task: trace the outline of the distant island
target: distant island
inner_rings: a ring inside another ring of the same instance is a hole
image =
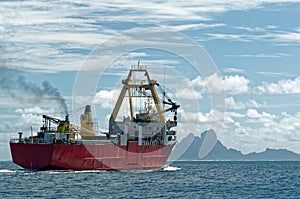
[[[271,149],[267,148],[265,151],[258,153],[255,152],[247,154],[242,154],[240,151],[233,149],[226,148],[218,139],[216,144],[215,144],[210,152],[203,158],[199,158],[199,151],[201,147],[206,136],[210,136],[211,137],[215,136],[215,139],[217,139],[214,130],[208,130],[203,132],[200,137],[190,134],[179,143],[178,144],[175,149],[175,151],[178,146],[178,149],[183,148],[184,143],[185,139],[193,139],[192,143],[184,153],[180,156],[178,160],[201,160],[224,161],[270,161],[300,161],[300,154],[295,153],[291,151],[284,149]],[[171,154],[170,160],[173,159]]]

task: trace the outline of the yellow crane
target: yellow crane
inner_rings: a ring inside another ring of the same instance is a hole
[[[129,71],[129,73],[126,79],[122,80],[123,87],[118,98],[115,106],[110,117],[109,123],[109,133],[112,134],[114,130],[115,126],[115,121],[119,112],[124,99],[127,93],[128,94],[130,113],[130,117],[131,121],[144,122],[151,119],[152,117],[157,116],[159,117],[159,122],[164,123],[166,122],[166,119],[164,113],[170,111],[175,112],[174,120],[178,119],[176,116],[177,110],[180,106],[175,103],[173,103],[169,97],[167,102],[163,101],[164,105],[165,104],[171,105],[173,107],[163,110],[156,88],[157,86],[162,90],[156,80],[151,79],[150,75],[146,67],[140,66],[139,63],[137,67],[132,67]],[[137,90],[144,96],[141,97],[151,97],[155,105],[156,111],[151,114],[149,108],[152,106],[148,105],[148,112],[139,118],[138,119],[138,115],[143,115],[138,113],[136,118],[134,115],[133,104],[132,98],[136,96],[134,96],[132,91],[134,91]],[[133,78],[136,73],[142,74],[143,78],[142,80],[136,81]],[[150,91],[151,96],[145,95],[146,91]],[[163,92],[165,96],[165,92],[163,91]]]

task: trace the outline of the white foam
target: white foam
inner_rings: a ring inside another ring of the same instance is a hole
[[[0,173],[15,173],[17,171],[13,170],[2,169],[1,171],[0,169]]]
[[[70,173],[97,173],[102,171],[99,170],[77,170],[79,171],[75,170],[77,171],[71,170],[49,170],[44,172],[51,174],[55,174]]]
[[[73,171],[76,173],[95,173],[102,172],[106,172],[106,170],[80,170],[78,171]]]
[[[172,166],[167,165],[161,170],[166,171],[177,171],[181,169],[182,168],[177,167],[174,167]]]

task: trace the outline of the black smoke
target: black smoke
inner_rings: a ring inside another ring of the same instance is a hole
[[[39,103],[44,100],[50,100],[55,101],[59,104],[66,114],[68,113],[66,102],[59,92],[58,88],[53,87],[49,81],[44,81],[41,86],[38,85],[27,80],[25,76],[19,71],[5,68],[1,67],[0,70],[0,89],[7,93],[12,97],[19,100],[26,101],[26,103],[35,103],[33,104]],[[19,93],[22,92],[26,94],[25,96]]]

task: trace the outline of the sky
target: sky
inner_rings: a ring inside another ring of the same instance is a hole
[[[300,72],[299,68],[300,44],[300,1],[278,0],[256,0],[248,2],[240,0],[226,1],[219,0],[212,2],[199,0],[194,2],[176,1],[84,1],[80,0],[50,1],[3,1],[0,5],[0,160],[11,160],[8,142],[11,137],[17,137],[17,132],[23,131],[26,136],[30,135],[30,127],[37,131],[42,121],[41,115],[45,114],[63,118],[66,112],[70,114],[72,122],[76,124],[85,104],[92,104],[94,116],[98,119],[100,131],[107,131],[108,119],[121,86],[121,80],[125,78],[131,65],[136,65],[138,61],[147,67],[154,79],[158,79],[173,98],[180,104],[178,134],[179,141],[190,133],[200,135],[204,130],[215,127],[211,124],[217,121],[222,127],[218,132],[218,138],[226,147],[239,150],[243,153],[260,152],[268,148],[287,149],[300,154]],[[223,99],[226,109],[217,109],[214,103],[221,104]],[[217,101],[215,94],[225,92]],[[209,61],[197,64],[196,59]],[[217,80],[222,79],[222,86]]]

